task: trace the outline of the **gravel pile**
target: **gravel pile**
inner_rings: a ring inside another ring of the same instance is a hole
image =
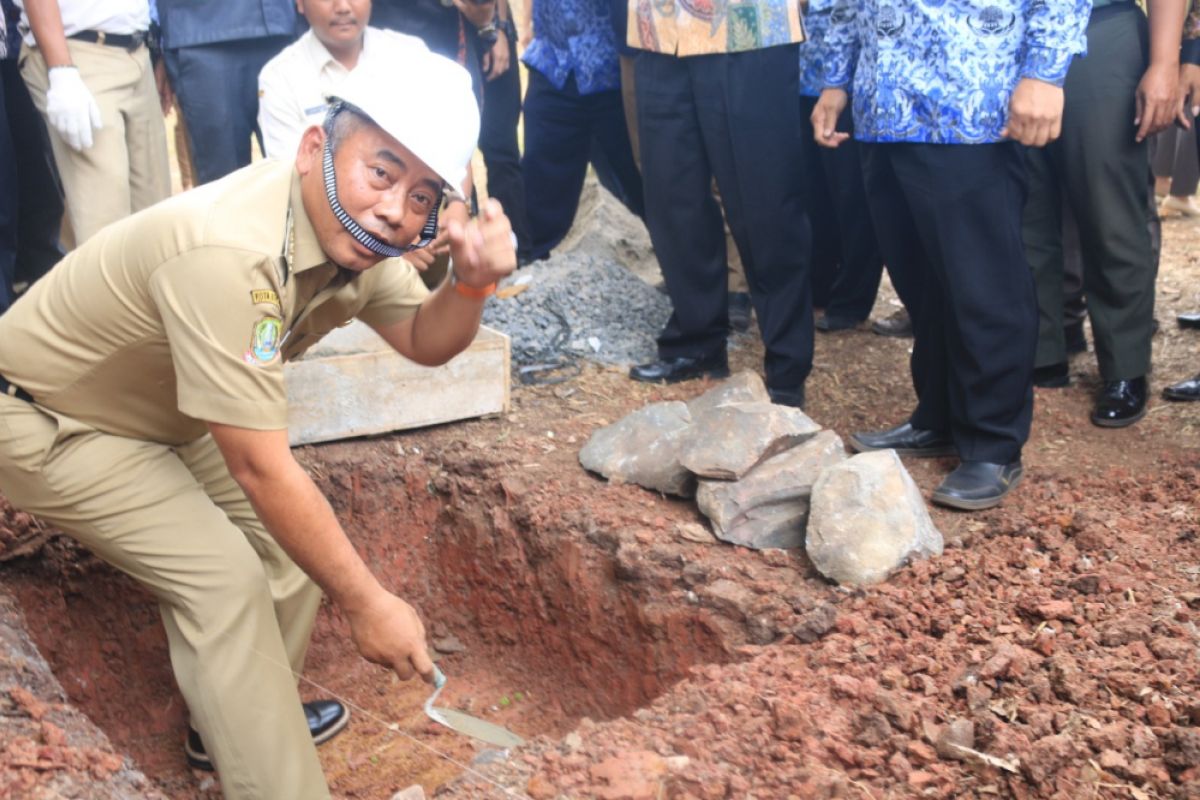
[[[671,313],[670,299],[610,258],[575,251],[550,258],[520,270],[500,287],[528,285],[520,294],[508,298],[498,296],[485,305],[483,323],[511,335],[514,368],[553,364],[583,358],[608,364],[627,365],[652,360],[656,354],[655,338]]]

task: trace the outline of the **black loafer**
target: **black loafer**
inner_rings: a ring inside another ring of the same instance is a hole
[[[1200,312],[1193,312],[1178,314],[1176,320],[1180,328],[1200,329]]]
[[[730,375],[726,353],[722,351],[715,354],[699,358],[685,357],[662,359],[645,364],[632,367],[629,373],[630,378],[637,381],[659,383],[674,383],[704,377],[724,378]]]
[[[340,702],[329,700],[322,700],[303,704],[303,708],[314,744],[319,745],[333,738],[345,728],[349,720],[349,712]],[[207,753],[199,733],[189,726],[185,747],[185,752],[188,763],[194,768],[209,771],[214,770],[214,763]]]
[[[1106,382],[1097,400],[1090,419],[1096,426],[1115,428],[1125,427],[1138,421],[1145,415],[1147,403],[1147,386],[1145,377]]]
[[[1033,374],[1033,385],[1040,388],[1059,388],[1070,385],[1069,365],[1064,362],[1035,368]]]
[[[1007,464],[1003,464],[975,461],[964,461],[946,477],[932,495],[932,500],[940,505],[961,510],[973,511],[995,507],[1019,483],[1023,473],[1022,463],[1018,460]]]
[[[752,305],[750,295],[745,292],[730,292],[728,298],[728,318],[730,328],[741,333],[750,329],[752,318]]]
[[[891,449],[899,455],[926,457],[946,456],[956,454],[956,450],[952,441],[947,434],[914,428],[910,423],[905,423],[894,428],[879,432],[862,432],[853,434],[848,437],[851,448],[857,453]]]
[[[914,335],[912,321],[906,310],[902,309],[885,318],[872,322],[871,329],[876,334],[889,337],[908,338]]]
[[[836,315],[825,314],[816,320],[815,325],[816,330],[827,333],[856,329],[864,320],[860,320]]]
[[[1176,401],[1200,401],[1200,373],[1192,378],[1167,387],[1163,391],[1163,397],[1169,400]]]

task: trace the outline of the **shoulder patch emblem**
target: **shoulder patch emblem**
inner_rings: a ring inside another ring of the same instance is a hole
[[[260,289],[258,290],[251,290],[251,294],[252,304],[272,304],[281,308],[280,300],[276,292],[270,289]]]
[[[277,317],[267,316],[257,321],[253,328],[250,346],[244,357],[246,363],[254,365],[264,365],[273,361],[279,354],[282,338],[283,321]]]

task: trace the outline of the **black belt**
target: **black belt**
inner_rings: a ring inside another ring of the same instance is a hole
[[[10,383],[6,378],[0,375],[0,392],[16,398],[26,402],[33,403],[35,399],[28,392],[15,385]]]
[[[147,31],[141,31],[130,34],[116,34],[87,30],[72,34],[66,38],[75,40],[122,48],[132,52],[149,43],[151,34]]]

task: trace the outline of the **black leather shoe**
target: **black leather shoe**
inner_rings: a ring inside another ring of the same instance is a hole
[[[629,373],[631,379],[642,382],[674,383],[707,376],[717,378],[728,377],[730,373],[726,353],[722,352],[700,358],[682,357],[663,359],[632,367]]]
[[[1042,388],[1056,388],[1067,387],[1070,383],[1069,366],[1066,362],[1034,368],[1033,381],[1034,386]]]
[[[322,700],[303,704],[303,708],[314,744],[319,745],[333,738],[345,728],[349,720],[349,712],[340,702],[329,700]],[[198,732],[189,726],[185,747],[185,752],[189,766],[206,771],[214,771],[214,763],[208,755]]]
[[[750,295],[745,292],[730,292],[728,299],[728,313],[729,325],[731,329],[741,332],[747,331],[750,327],[752,319],[752,305]]]
[[[1064,335],[1067,355],[1072,355],[1087,352],[1088,345],[1083,325],[1083,321],[1081,320],[1064,325]]]
[[[946,477],[932,495],[932,500],[939,505],[962,510],[972,511],[995,507],[1019,483],[1023,473],[1022,463],[1018,460],[1007,464],[1002,464],[977,461],[964,461]]]
[[[1182,313],[1177,315],[1177,321],[1180,328],[1200,329],[1200,312],[1193,312],[1189,313]]]
[[[905,309],[901,309],[887,317],[873,322],[870,329],[875,333],[883,336],[904,338],[913,337],[913,325],[910,317]]]
[[[824,314],[814,322],[816,330],[827,333],[855,329],[864,321],[835,315]]]
[[[1140,420],[1146,414],[1147,398],[1147,385],[1144,377],[1128,380],[1108,381],[1104,385],[1091,414],[1091,420],[1096,426],[1115,428],[1128,426]]]
[[[1163,397],[1169,400],[1176,401],[1200,401],[1200,373],[1192,378],[1167,387],[1163,391]]]
[[[779,405],[792,407],[803,410],[805,402],[805,387],[802,383],[798,388],[786,389],[767,388],[772,403]]]
[[[910,423],[905,423],[891,429],[879,432],[860,432],[849,436],[850,447],[856,452],[864,452],[890,449],[901,455],[924,457],[946,456],[956,454],[956,450],[949,436],[943,433],[914,428]]]

